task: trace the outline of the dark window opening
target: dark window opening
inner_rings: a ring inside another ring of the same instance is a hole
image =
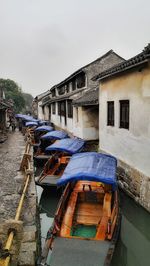
[[[61,86],[58,90],[58,94],[60,95],[63,95],[65,92],[65,86],[62,87]]]
[[[107,125],[110,126],[114,126],[114,101],[108,101],[107,104]]]
[[[68,94],[69,90],[69,84],[70,83],[66,84],[66,91]]]
[[[53,89],[51,93],[52,93],[52,97],[55,97],[56,95],[56,89]]]
[[[68,100],[67,103],[68,117],[68,118],[72,118],[73,116],[73,111],[72,100]]]
[[[54,103],[52,103],[52,114],[55,114],[56,112],[56,104]]]
[[[120,128],[130,129],[129,128],[129,100],[121,100],[120,103]]]
[[[85,73],[81,73],[77,78],[76,82],[77,80],[77,88],[80,88],[85,87]]]
[[[76,79],[72,80],[72,90],[76,90],[76,80],[74,80]]]
[[[42,107],[42,112],[43,116],[45,114],[45,110],[43,105]]]
[[[62,114],[61,113],[61,102],[58,102],[58,115]]]
[[[65,116],[66,112],[66,105],[65,107],[66,103],[67,102],[63,101],[61,102],[60,103],[60,114],[63,116]]]

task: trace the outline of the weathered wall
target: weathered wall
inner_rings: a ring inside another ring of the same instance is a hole
[[[74,125],[73,130],[73,134],[78,137],[82,138],[86,140],[97,140],[99,137],[99,112],[98,107],[94,106],[89,106],[91,107],[75,107],[73,108],[74,112],[74,122],[73,120]],[[77,113],[78,111],[78,115]]]
[[[121,77],[117,77],[101,83],[100,86],[100,118],[99,122],[100,126],[100,130],[99,134],[100,140],[100,148],[105,151],[117,157],[122,162],[121,167],[125,173],[123,179],[129,188],[133,192],[135,196],[139,197],[139,202],[145,207],[150,210],[150,207],[148,202],[150,199],[149,184],[150,169],[149,165],[150,151],[150,80],[150,69],[148,68],[141,71],[135,70],[134,72],[122,75]],[[121,128],[119,128],[119,100],[130,100],[130,113],[129,130]],[[107,101],[115,101],[115,127],[107,126]],[[134,190],[134,186],[138,188]]]

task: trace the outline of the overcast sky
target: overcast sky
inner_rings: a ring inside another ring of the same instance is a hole
[[[140,53],[150,40],[150,1],[148,0],[86,0],[0,0],[0,78],[6,78],[13,79],[22,87],[23,91],[28,92],[35,96],[49,89],[53,86],[84,65],[89,63],[106,52],[111,49],[126,59]]]

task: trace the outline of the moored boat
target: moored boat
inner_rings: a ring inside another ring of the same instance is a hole
[[[76,153],[81,151],[83,149],[85,142],[84,140],[76,138],[67,138],[59,140],[56,141],[51,145],[46,148],[46,152],[51,154],[51,156],[48,160],[44,166],[44,168],[40,176],[36,178],[36,184],[41,186],[43,187],[47,187],[56,186],[57,181],[62,175],[69,161],[71,156]]]
[[[45,149],[52,144],[57,140],[60,140],[68,137],[68,134],[66,132],[58,130],[54,130],[45,134],[40,137],[40,143],[36,152],[34,156],[34,161],[35,165],[44,165],[49,158],[51,157],[51,153],[50,152],[46,152]]]
[[[52,250],[50,265],[52,266],[61,265],[76,265],[97,266],[110,265],[111,260],[118,234],[120,217],[119,213],[117,184],[116,177],[116,170],[117,162],[115,157],[94,152],[87,152],[73,155],[61,178],[57,182],[58,185],[67,185],[60,200],[57,210],[55,214],[54,221],[52,228],[49,230],[45,247]]]
[[[54,130],[55,129],[51,126],[44,125],[37,127],[34,131],[33,138],[31,140],[31,145],[32,143],[34,153],[36,153],[38,148],[40,144],[40,140],[41,136],[47,133],[48,132],[50,132]]]

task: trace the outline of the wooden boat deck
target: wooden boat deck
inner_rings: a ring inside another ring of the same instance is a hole
[[[93,241],[83,240],[71,238],[65,238],[57,237],[54,242],[54,245],[53,250],[51,255],[50,264],[52,266],[59,266],[63,265],[68,266],[98,266],[104,266],[106,257],[111,244],[109,241]]]
[[[77,208],[76,216],[76,220],[78,224],[96,225],[99,223],[102,216],[103,208],[103,206],[98,203],[92,203],[82,202],[84,203],[80,203],[80,204]]]

